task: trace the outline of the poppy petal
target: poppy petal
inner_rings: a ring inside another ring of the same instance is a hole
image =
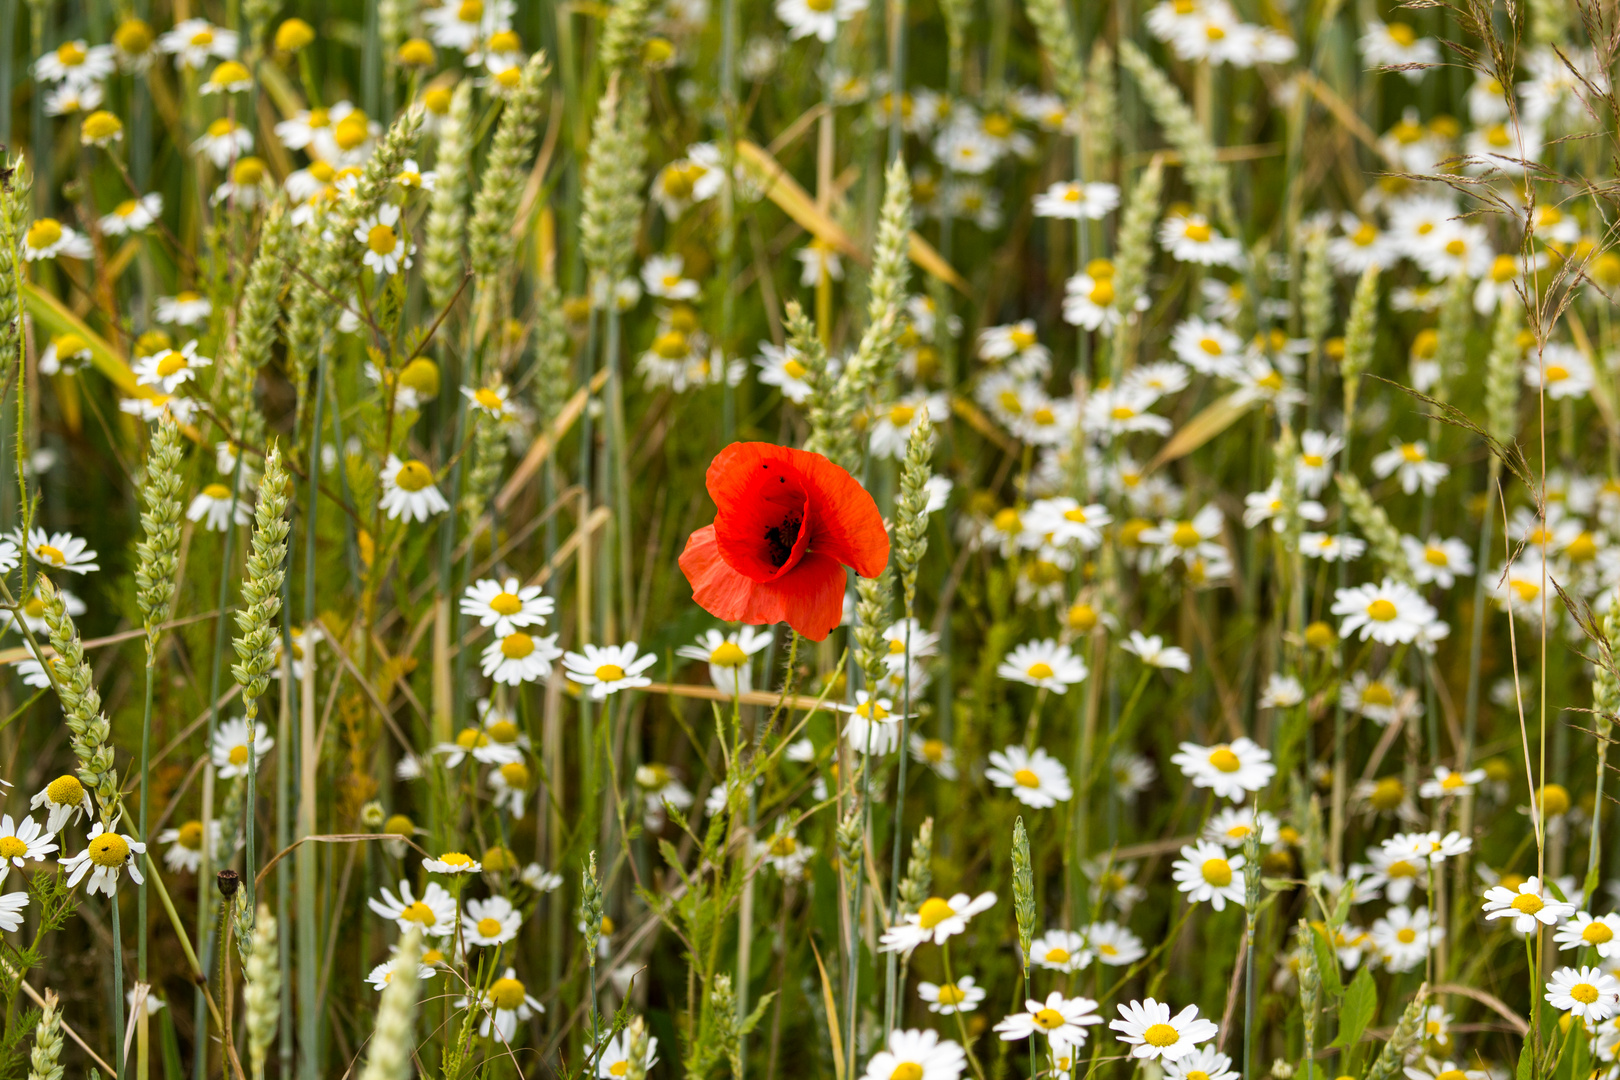
[[[678,562],[693,588],[694,601],[720,619],[760,625],[785,621],[808,640],[822,641],[841,620],[844,593],[847,580],[842,566],[834,559],[812,553],[804,557],[791,572],[772,582],[756,582],[731,567],[722,556],[713,525],[694,531]]]
[[[814,531],[808,510],[809,497],[798,465],[779,447],[759,442],[727,446],[711,465],[705,481],[716,506],[715,535],[722,557],[738,572],[755,581],[770,581],[793,569],[810,543]]]
[[[869,492],[844,469],[818,454],[792,451],[803,476],[815,519],[815,532],[810,545],[813,552],[827,555],[852,568],[862,577],[872,578],[881,573],[889,559],[890,541],[877,507]]]

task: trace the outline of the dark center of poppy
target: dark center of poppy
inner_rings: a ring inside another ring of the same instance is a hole
[[[802,515],[792,514],[783,519],[779,524],[766,529],[764,535],[768,557],[774,566],[779,568],[785,564],[791,556],[802,525]]]

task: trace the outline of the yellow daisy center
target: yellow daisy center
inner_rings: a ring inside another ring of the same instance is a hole
[[[529,635],[520,631],[504,637],[501,643],[501,652],[504,657],[515,660],[521,660],[532,654],[535,648],[533,638]]]
[[[1510,906],[1515,910],[1523,914],[1534,915],[1541,911],[1545,905],[1541,897],[1532,893],[1521,893],[1513,899]]]
[[[1050,1031],[1063,1026],[1066,1022],[1062,1014],[1055,1009],[1047,1008],[1042,1008],[1033,1015],[1033,1022],[1043,1030]]]
[[[1156,1047],[1165,1047],[1173,1045],[1180,1039],[1180,1033],[1172,1026],[1165,1023],[1156,1023],[1147,1028],[1143,1036],[1145,1042],[1149,1045]]]
[[[523,1004],[526,995],[525,986],[521,981],[513,978],[500,978],[491,986],[490,997],[497,1010],[514,1010]]]
[[[13,858],[27,856],[28,848],[27,843],[14,836],[0,837],[0,861],[8,860]]]
[[[1040,787],[1040,779],[1036,773],[1028,769],[1019,769],[1012,776],[1019,786],[1034,789]]]
[[[392,253],[397,246],[398,238],[391,226],[379,223],[371,228],[367,235],[367,246],[374,253],[384,256]]]
[[[1607,943],[1613,939],[1613,932],[1604,922],[1594,921],[1586,926],[1582,932],[1582,940],[1589,944],[1598,945]]]
[[[955,984],[947,983],[939,987],[937,998],[940,1004],[954,1006],[963,1002],[967,994]]]
[[[891,1073],[888,1080],[923,1080],[924,1072],[922,1066],[914,1062],[907,1061],[899,1063]]]
[[[237,745],[230,749],[228,757],[230,764],[234,766],[240,766],[247,763],[249,755],[249,748],[244,745]]]
[[[182,847],[188,850],[196,851],[201,849],[203,838],[203,827],[201,822],[193,820],[185,823],[178,830],[177,843]]]
[[[945,899],[930,897],[920,907],[918,912],[919,926],[925,930],[931,930],[947,919],[956,914]]]
[[[519,613],[522,609],[522,600],[516,595],[503,591],[489,601],[489,607],[498,614],[504,616],[510,616]]]
[[[50,783],[46,790],[48,800],[58,806],[78,806],[83,802],[84,790],[79,780],[72,775],[63,775]]]
[[[487,917],[478,921],[476,925],[477,931],[482,937],[491,938],[499,936],[503,929],[503,925],[500,920],[491,917]]]
[[[1066,950],[1060,947],[1055,947],[1047,951],[1044,958],[1046,962],[1056,964],[1062,964],[1067,963],[1070,959],[1070,953]]]
[[[1230,773],[1238,771],[1241,766],[1241,762],[1237,755],[1227,746],[1223,745],[1215,748],[1209,755],[1208,760],[1211,765],[1221,772]]]
[[[130,847],[123,837],[115,833],[104,833],[89,841],[88,854],[91,862],[100,867],[107,868],[116,868],[126,864],[130,854]]]
[[[606,683],[618,681],[625,678],[625,671],[621,666],[609,663],[601,665],[596,668],[594,675],[599,682]]]
[[[1395,619],[1398,613],[1396,606],[1389,600],[1382,598],[1377,598],[1367,605],[1366,612],[1371,619],[1382,622],[1387,622]]]
[[[1590,983],[1579,983],[1569,989],[1569,996],[1582,1004],[1590,1004],[1596,1001],[1599,995],[1598,989]]]
[[[395,476],[395,484],[401,489],[408,492],[415,492],[423,490],[432,484],[433,478],[431,470],[423,463],[417,460],[411,460],[401,466]]]
[[[1204,861],[1201,867],[1201,875],[1206,883],[1216,887],[1225,887],[1231,884],[1233,877],[1232,868],[1228,860],[1221,858],[1212,858]]]
[[[63,235],[63,229],[59,222],[51,218],[41,218],[33,223],[28,229],[25,239],[28,246],[37,250],[47,248],[59,242]]]

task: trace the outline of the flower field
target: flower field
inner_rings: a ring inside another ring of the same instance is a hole
[[[1616,1080],[1620,1075],[1620,824],[1608,748],[1620,705],[1620,98],[1620,8],[1611,0],[1379,2],[1363,0],[342,0],[0,4],[0,793],[0,1080],[691,1078],[1301,1080]]]

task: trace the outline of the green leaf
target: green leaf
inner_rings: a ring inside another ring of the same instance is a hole
[[[1534,1070],[1533,1039],[1527,1036],[1524,1040],[1516,1072],[1516,1080],[1531,1080]]]
[[[1364,965],[1358,971],[1346,993],[1340,1013],[1339,1034],[1329,1046],[1336,1047],[1352,1047],[1357,1044],[1375,1015],[1377,1004],[1376,988],[1369,967]]]
[[[1330,943],[1325,928],[1313,926],[1312,944],[1323,987],[1330,994],[1336,997],[1343,994],[1344,990],[1340,974],[1337,953]]]

